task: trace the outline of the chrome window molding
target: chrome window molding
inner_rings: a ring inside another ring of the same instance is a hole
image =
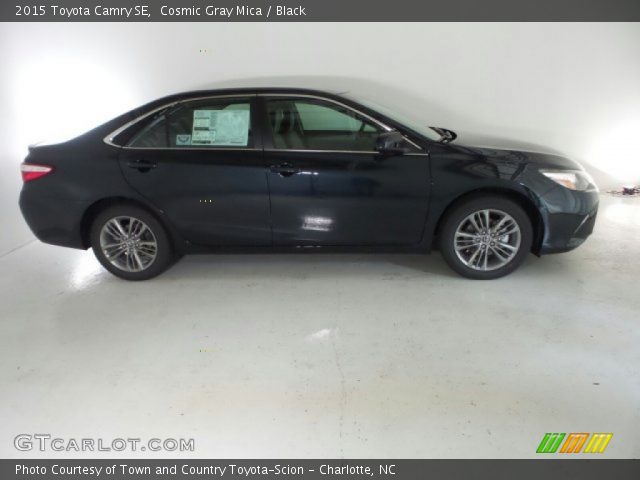
[[[160,151],[170,150],[191,151],[224,151],[229,152],[233,151],[258,152],[283,153],[283,152],[304,153],[330,153],[353,154],[358,154],[381,155],[381,152],[375,151],[347,150],[316,150],[294,149],[282,149],[266,148],[262,149],[258,148],[238,147],[157,147],[117,147],[129,150],[137,150]],[[404,153],[403,156],[424,156],[428,154],[424,152],[412,152]]]
[[[199,147],[136,147],[122,146],[114,145],[120,148],[130,150],[154,150],[158,151],[173,150],[177,150],[184,151],[182,150],[195,151],[263,151],[263,149],[250,147],[213,147],[209,146]]]
[[[223,147],[219,148],[213,147],[192,148],[170,147],[134,147],[123,145],[118,145],[113,143],[113,139],[127,129],[158,112],[182,103],[209,99],[232,98],[273,97],[308,98],[320,100],[338,105],[359,115],[373,122],[387,132],[393,131],[394,129],[377,119],[359,110],[334,99],[312,94],[280,93],[261,93],[259,94],[223,94],[217,95],[215,94],[169,102],[139,116],[128,122],[104,137],[103,142],[114,147],[133,150],[199,150],[226,151],[230,150],[247,151],[256,151],[261,149],[246,147]],[[303,149],[299,150],[287,149],[265,149],[265,151],[279,151],[325,153],[365,153],[380,154],[376,151],[329,150],[307,150]],[[425,149],[414,142],[405,135],[403,135],[404,139],[420,151],[407,153],[404,155],[422,155],[426,154]]]
[[[293,149],[271,148],[265,148],[264,151],[267,152],[271,152],[280,153],[284,152],[301,153],[334,153],[357,154],[380,154],[380,152],[376,151],[345,150],[329,150],[307,149]]]
[[[271,152],[280,153],[284,152],[303,153],[333,153],[356,154],[361,154],[382,155],[382,153],[374,150],[372,151],[350,150],[325,150],[303,149],[287,149],[265,148],[263,152]],[[423,151],[421,152],[412,152],[404,153],[403,156],[423,156],[427,154],[427,153]]]

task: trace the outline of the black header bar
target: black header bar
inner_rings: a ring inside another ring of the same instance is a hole
[[[126,0],[17,0],[0,2],[0,21],[5,22],[266,22],[306,21],[319,22],[380,22],[517,21],[539,22],[544,21],[598,21],[629,22],[640,21],[640,0],[360,0]]]

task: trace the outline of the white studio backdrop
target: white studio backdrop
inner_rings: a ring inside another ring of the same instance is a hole
[[[0,255],[33,239],[19,213],[17,199],[21,183],[18,168],[30,143],[73,135],[147,101],[174,92],[220,86],[272,85],[311,86],[363,92],[365,96],[421,119],[424,123],[551,146],[582,162],[595,177],[602,189],[640,183],[640,23],[426,23],[414,24],[292,23],[20,24],[0,24],[0,222]]]

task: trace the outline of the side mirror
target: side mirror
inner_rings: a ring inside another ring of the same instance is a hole
[[[450,143],[452,142],[457,138],[457,134],[453,131],[446,128],[440,127],[432,127],[434,126],[430,127],[430,128],[438,133],[442,137],[440,141],[442,143]]]
[[[386,155],[402,155],[409,152],[410,149],[404,136],[397,130],[382,133],[378,136],[376,144],[376,150],[380,153]]]

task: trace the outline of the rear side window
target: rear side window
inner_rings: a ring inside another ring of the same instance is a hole
[[[251,143],[251,129],[250,104],[247,99],[209,99],[182,103],[169,111],[154,118],[129,142],[128,146],[139,148],[209,148],[248,147]]]

